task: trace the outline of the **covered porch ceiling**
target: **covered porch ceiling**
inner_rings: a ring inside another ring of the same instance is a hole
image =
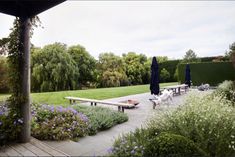
[[[4,1],[0,1],[0,12],[6,14],[19,17],[30,17],[34,16],[51,8],[65,1],[66,0],[2,0]]]

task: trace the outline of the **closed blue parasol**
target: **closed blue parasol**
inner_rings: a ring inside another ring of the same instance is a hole
[[[191,81],[190,68],[189,64],[186,65],[185,78],[185,84],[187,84],[190,88],[191,84]]]
[[[159,75],[158,64],[156,58],[157,57],[153,57],[152,61],[151,70],[151,77],[150,88],[151,94],[158,95],[159,93]]]

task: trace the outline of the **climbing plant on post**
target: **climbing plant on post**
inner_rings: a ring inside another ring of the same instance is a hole
[[[13,118],[14,120],[21,119],[21,122],[23,122],[22,119],[23,118],[21,113],[20,110],[21,105],[24,100],[20,90],[21,85],[20,83],[22,79],[20,72],[20,66],[22,66],[20,62],[21,59],[22,61],[22,51],[20,51],[20,47],[22,47],[22,43],[20,41],[20,22],[19,18],[16,18],[13,25],[12,31],[9,36],[8,50],[9,50],[8,60],[9,66],[9,76],[10,90],[12,95],[11,96],[9,99],[9,105],[10,111],[9,116]],[[22,125],[16,125],[16,129],[15,130],[14,135],[12,135],[16,140],[19,136],[19,133],[22,128]]]
[[[32,26],[37,26],[36,22],[40,20],[36,17],[32,18],[26,17],[21,17],[15,19],[13,26],[12,31],[9,36],[9,40],[8,47],[9,53],[8,60],[10,72],[9,71],[10,89],[12,94],[9,99],[10,107],[10,115],[23,124],[17,128],[18,134],[14,136],[16,138],[20,137],[20,142],[28,142],[30,139],[30,113],[31,115],[30,106],[30,38],[33,32]]]

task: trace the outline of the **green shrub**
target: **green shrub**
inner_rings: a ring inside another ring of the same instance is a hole
[[[162,132],[157,136],[151,139],[148,143],[146,147],[143,155],[146,156],[150,157],[154,156],[169,157],[189,157],[201,156],[199,157],[209,156],[204,152],[191,140],[183,136],[165,132]]]
[[[6,144],[8,142],[15,141],[13,140],[18,140],[19,136],[19,133],[21,129],[23,122],[21,118],[17,117],[17,115],[15,114],[9,109],[7,104],[5,103],[1,104],[0,105],[0,146]]]
[[[55,106],[43,105],[35,105],[35,104],[31,107],[33,107],[32,112],[33,117],[32,120],[32,136],[42,140],[57,140],[72,139],[76,139],[78,138],[86,135],[88,130],[88,125],[89,121],[87,117],[81,113],[76,111],[72,108],[65,108],[61,106],[53,107]]]
[[[193,85],[198,86],[202,84],[203,83],[208,83],[212,86],[217,86],[217,85],[225,80],[235,80],[235,72],[231,62],[204,62],[202,63],[190,63],[191,77]],[[185,70],[186,64],[179,64],[178,69],[178,76],[179,82],[184,83],[185,81]]]
[[[122,123],[128,120],[128,116],[124,113],[119,112],[106,108],[95,106],[97,107],[90,107],[79,105],[78,105],[74,107],[77,111],[84,113],[89,119],[89,135],[93,135],[97,133],[97,132],[101,130],[105,130],[110,128],[115,125],[118,124]]]
[[[203,93],[198,92],[196,93],[192,93],[187,99],[184,105],[172,112],[166,112],[160,116],[156,116],[148,125],[149,130],[154,133],[169,132],[183,136],[190,139],[195,142],[198,146],[211,156],[231,156],[235,151],[234,145],[235,125],[235,109],[231,106],[231,102],[221,96],[216,96],[206,95]]]

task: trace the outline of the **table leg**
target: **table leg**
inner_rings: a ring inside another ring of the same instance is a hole
[[[153,109],[155,109],[156,105],[156,104],[157,103],[153,102]]]

